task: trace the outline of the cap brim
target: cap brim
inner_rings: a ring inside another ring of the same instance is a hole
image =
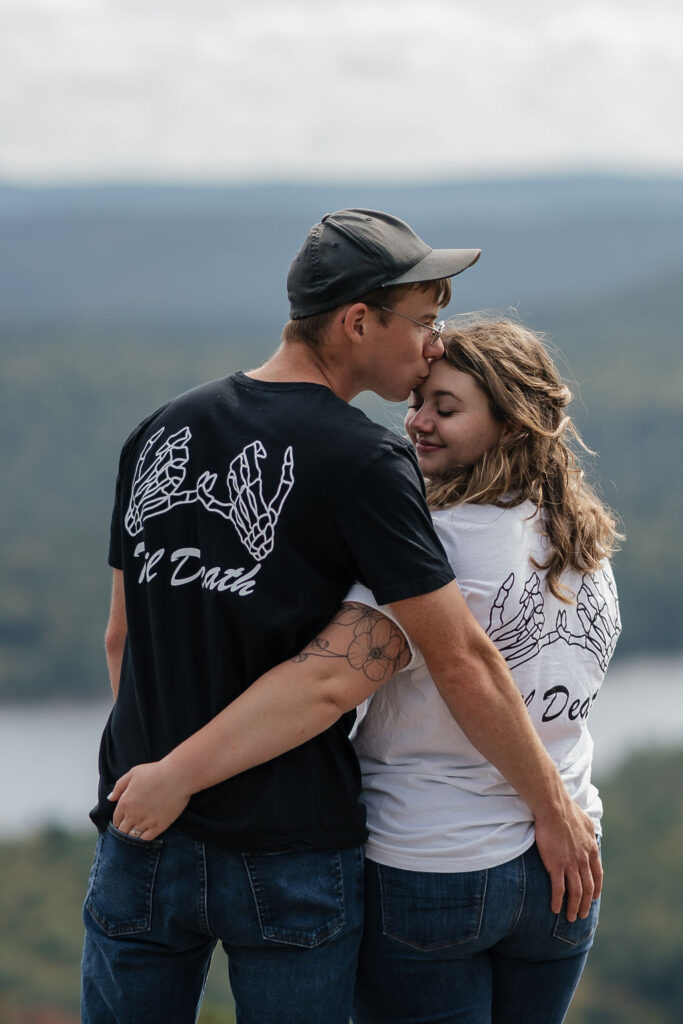
[[[437,249],[432,250],[407,271],[395,278],[386,282],[387,286],[437,280],[454,276],[460,273],[477,262],[481,254],[481,249]]]

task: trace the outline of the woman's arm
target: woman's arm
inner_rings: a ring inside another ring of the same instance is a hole
[[[154,839],[177,819],[194,793],[216,784],[302,744],[332,726],[342,714],[356,707],[410,661],[410,648],[400,628],[378,610],[358,603],[344,603],[328,626],[301,653],[264,674],[212,720],[159,761],[134,767],[119,779],[108,799],[118,802],[112,821],[117,828],[127,833],[133,828],[146,840]]]

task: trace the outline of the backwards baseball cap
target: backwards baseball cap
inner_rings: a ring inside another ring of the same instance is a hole
[[[423,282],[451,277],[462,272],[477,261],[481,253],[480,249],[432,249],[403,221],[384,212],[360,209],[347,209],[323,216],[321,222],[313,226],[291,265],[287,280],[291,319],[300,319],[332,309],[380,287]]]

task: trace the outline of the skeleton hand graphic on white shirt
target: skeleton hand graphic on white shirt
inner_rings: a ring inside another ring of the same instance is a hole
[[[575,634],[569,630],[566,610],[558,612],[556,623],[558,635],[568,644],[582,647],[594,655],[603,671],[607,668],[619,635],[620,627],[619,609],[614,586],[609,576],[603,572],[604,581],[614,600],[614,608],[610,608],[606,599],[597,588],[595,578],[589,575],[584,575],[577,596],[576,610],[582,629],[581,633]]]
[[[275,527],[285,501],[294,483],[293,468],[293,451],[291,446],[286,449],[277,491],[269,503],[265,501],[262,488],[263,482],[259,462],[267,457],[266,449],[259,440],[248,445],[230,463],[226,480],[229,501],[221,502],[213,493],[218,474],[207,471],[202,473],[197,482],[197,496],[206,509],[219,514],[233,523],[242,542],[257,561],[261,561],[273,550]]]
[[[145,465],[149,453],[164,431],[163,426],[149,438],[144,447],[135,469],[130,498],[124,521],[129,534],[134,537],[142,531],[144,519],[163,514],[177,505],[190,503],[197,500],[196,490],[179,490],[185,479],[189,457],[188,443],[191,437],[190,428],[184,427],[168,437],[159,447],[149,465]]]
[[[521,664],[538,654],[540,647],[545,646],[550,640],[542,634],[545,618],[543,597],[541,593],[539,576],[534,572],[526,582],[522,594],[519,599],[519,611],[506,621],[504,615],[505,606],[515,581],[514,573],[510,573],[501,586],[491,609],[487,634],[497,646],[511,667]]]
[[[576,606],[569,614],[578,618],[577,633],[570,630],[568,610],[557,611],[554,628],[543,634],[545,616],[543,596],[538,575],[534,573],[526,580],[522,594],[519,599],[519,611],[508,620],[504,620],[505,607],[515,582],[514,572],[510,574],[499,589],[491,610],[487,633],[501,652],[512,669],[537,656],[545,646],[561,641],[570,645],[582,647],[594,656],[603,670],[607,667],[619,635],[620,627],[618,604],[613,582],[607,573],[602,573],[607,590],[600,590],[596,576],[584,575],[577,596]],[[609,603],[605,593],[613,595],[613,603]]]

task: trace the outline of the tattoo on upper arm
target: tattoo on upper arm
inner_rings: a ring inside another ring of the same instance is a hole
[[[384,683],[409,663],[411,655],[409,646],[401,629],[377,609],[355,602],[344,602],[326,629],[291,660],[295,662],[304,662],[310,657],[340,658],[346,660],[355,670],[362,671],[367,678],[376,683]],[[333,640],[328,637],[328,633],[332,634]]]

